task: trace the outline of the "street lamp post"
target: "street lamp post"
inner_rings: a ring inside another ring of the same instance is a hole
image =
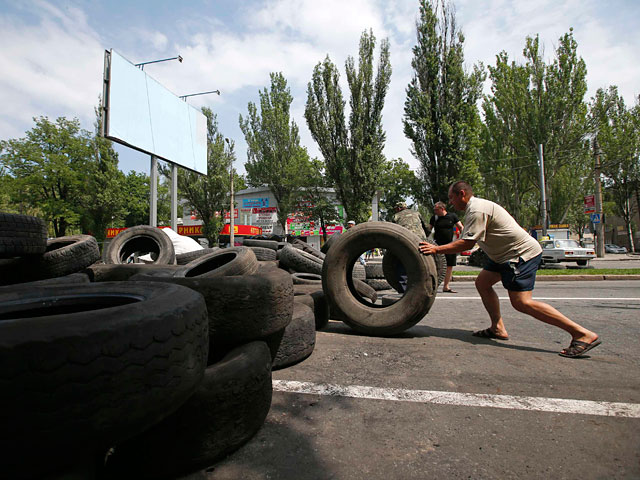
[[[166,62],[164,61],[178,60],[181,64],[183,60],[183,57],[179,55],[178,56],[169,58],[150,61],[146,62],[142,62],[134,65],[142,70],[144,70],[144,65],[155,63]]]
[[[230,246],[233,247],[235,239],[234,236],[234,200],[233,177],[233,163],[230,155]],[[231,147],[229,138],[225,138],[225,142],[227,143],[229,150],[229,154],[231,151]]]

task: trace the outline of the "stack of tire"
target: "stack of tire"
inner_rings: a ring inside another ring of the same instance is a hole
[[[0,471],[9,478],[33,478],[65,474],[82,467],[81,476],[91,477],[97,472],[105,478],[171,478],[209,466],[249,440],[264,422],[272,400],[271,371],[305,359],[311,352],[292,351],[286,344],[286,331],[294,321],[314,322],[312,309],[295,301],[291,274],[259,260],[249,248],[233,248],[204,252],[184,265],[179,265],[160,229],[142,226],[126,230],[112,241],[101,263],[94,237],[47,240],[45,223],[33,217],[0,213],[0,265],[4,287],[0,288],[0,418],[5,434],[0,441]],[[140,254],[151,252],[155,264],[124,263]],[[96,247],[88,254],[85,243]],[[29,267],[26,273],[15,268]]]

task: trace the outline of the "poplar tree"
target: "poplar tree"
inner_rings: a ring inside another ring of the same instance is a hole
[[[385,160],[383,152],[386,136],[382,124],[382,113],[391,75],[389,43],[386,39],[381,42],[377,68],[373,68],[376,39],[372,31],[364,31],[360,39],[358,62],[350,55],[344,65],[350,92],[350,113],[348,125],[345,116],[345,103],[339,83],[339,71],[328,56],[314,68],[311,81],[308,85],[305,118],[312,135],[323,155],[327,173],[334,183],[337,195],[345,209],[348,219],[360,222],[367,220],[373,195],[379,186],[379,179]]]
[[[474,67],[473,72],[467,73],[464,68],[464,36],[458,28],[453,7],[445,0],[421,0],[419,18],[416,24],[417,43],[413,48],[412,66],[415,74],[408,86],[404,112],[404,134],[412,141],[412,153],[420,162],[419,178],[423,187],[418,194],[420,202],[430,208],[438,201],[447,199],[448,187],[453,181],[463,179],[473,184],[476,190],[481,191],[482,187],[477,161],[479,146],[480,121],[476,105],[480,97],[484,73],[481,65]]]
[[[311,167],[309,156],[305,148],[300,145],[299,128],[290,117],[290,108],[293,98],[282,73],[270,73],[271,87],[259,92],[260,100],[259,109],[252,101],[248,105],[248,115],[246,119],[240,115],[239,122],[248,146],[248,160],[245,164],[247,175],[247,183],[251,186],[268,186],[278,203],[278,220],[285,232],[288,213],[292,212],[298,200]]]

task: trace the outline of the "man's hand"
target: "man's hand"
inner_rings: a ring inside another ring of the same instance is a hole
[[[437,246],[430,243],[424,242],[420,242],[419,245],[419,250],[422,254],[427,255],[436,254],[437,252]]]

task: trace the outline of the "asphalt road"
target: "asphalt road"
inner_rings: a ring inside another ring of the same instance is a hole
[[[301,364],[273,373],[274,392],[271,410],[262,429],[248,444],[197,478],[262,480],[271,479],[368,479],[489,478],[640,479],[640,350],[638,346],[640,311],[640,281],[539,282],[534,297],[548,302],[565,314],[600,334],[603,343],[583,359],[565,359],[556,353],[570,342],[566,333],[512,310],[502,287],[497,288],[511,339],[507,342],[478,339],[469,332],[488,326],[486,315],[472,282],[455,283],[457,294],[439,294],[430,313],[420,323],[396,338],[381,338],[358,335],[341,322],[331,321],[325,330],[317,333],[315,352]]]

